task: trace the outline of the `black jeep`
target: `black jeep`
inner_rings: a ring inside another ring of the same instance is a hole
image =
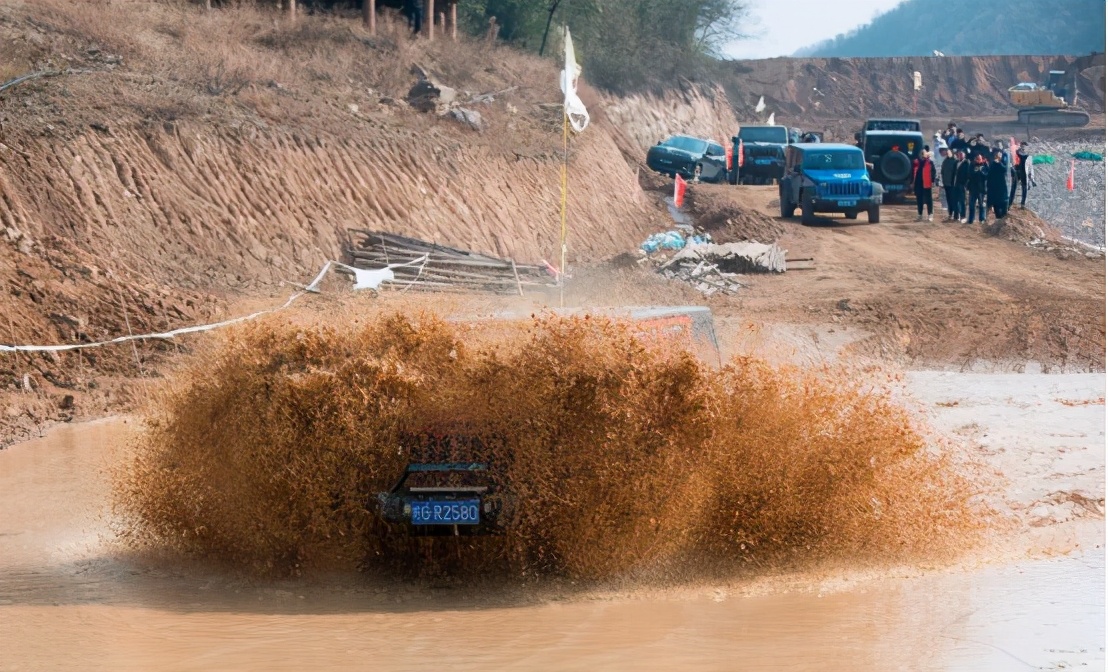
[[[913,162],[919,155],[924,145],[924,139],[921,132],[904,130],[868,130],[860,134],[860,143],[872,181],[881,184],[884,188],[886,202],[904,199],[906,195],[912,192]]]
[[[727,180],[732,184],[772,184],[784,175],[785,155],[785,148],[800,141],[800,130],[780,125],[743,125],[738,134],[732,137],[734,159]],[[740,142],[742,146],[742,167],[739,166]]]

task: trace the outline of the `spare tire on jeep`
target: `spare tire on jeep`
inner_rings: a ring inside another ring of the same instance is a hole
[[[891,182],[902,182],[906,180],[910,177],[912,170],[912,163],[909,157],[902,152],[894,150],[887,153],[881,157],[879,164],[879,168],[882,174]]]

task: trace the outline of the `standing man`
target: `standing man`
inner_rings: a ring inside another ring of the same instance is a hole
[[[953,155],[953,147],[951,147],[951,143],[957,136],[957,130],[955,121],[950,121],[947,128],[944,132],[942,136],[948,147],[952,150],[951,154]]]
[[[956,152],[960,150],[968,152],[969,148],[969,143],[965,136],[964,130],[961,128],[957,128],[955,136],[952,140],[948,142],[948,147],[952,150]]]
[[[940,153],[943,159],[939,167],[940,179],[943,191],[943,197],[945,201],[947,210],[947,216],[943,221],[954,221],[960,218],[956,200],[954,195],[955,183],[955,177],[958,161],[956,157],[947,149],[941,149]]]
[[[1005,170],[1007,171],[1010,166],[1010,160],[1009,153],[1006,148],[1003,141],[998,139],[994,141],[993,148],[993,153],[1000,152],[1002,156],[1002,163]]]
[[[949,156],[948,149],[944,143],[938,149],[939,158],[935,160],[936,170],[936,175],[935,184],[938,188],[939,201],[938,208],[941,213],[948,212],[949,208],[949,202],[947,198],[946,186],[942,178],[942,165]],[[941,219],[944,221],[950,217],[945,216]]]
[[[1003,152],[998,150],[993,152],[993,161],[987,176],[987,205],[992,208],[997,220],[1007,217],[1008,199],[1007,169],[1003,164]]]
[[[955,203],[954,219],[963,224],[967,223],[967,192],[971,171],[971,166],[964,150],[957,150],[956,155],[956,160],[953,184],[953,195]]]
[[[978,153],[973,160],[968,179],[969,202],[968,211],[968,224],[972,224],[976,214],[983,224],[986,219],[986,201],[988,183],[989,167],[986,162],[984,155]]]
[[[1020,143],[1012,163],[1012,182],[1009,194],[1008,202],[1010,206],[1015,203],[1015,197],[1017,182],[1021,187],[1021,194],[1020,209],[1025,209],[1028,188],[1027,185],[1031,167],[1031,158],[1028,152],[1028,143],[1024,141]]]
[[[925,149],[920,152],[918,157],[913,163],[913,181],[917,203],[918,221],[923,221],[923,213],[925,205],[927,212],[927,221],[933,221],[933,196],[932,189],[936,182],[936,169],[929,150]]]

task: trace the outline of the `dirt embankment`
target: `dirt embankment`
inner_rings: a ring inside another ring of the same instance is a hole
[[[638,94],[621,97],[606,95],[601,98],[604,115],[614,128],[614,135],[624,142],[623,148],[637,161],[641,161],[645,150],[672,134],[687,134],[711,139],[726,144],[735,133],[738,123],[726,92],[719,86],[697,86],[683,83],[680,87],[662,96],[650,94]]]
[[[847,58],[809,59],[782,58],[734,62],[721,82],[742,121],[764,120],[773,111],[779,123],[821,122],[839,139],[850,139],[859,119],[874,116],[914,116],[932,118],[961,118],[969,116],[1015,116],[1006,90],[1019,82],[1045,82],[1049,69],[1065,70],[1078,81],[1078,105],[1096,116],[1105,113],[1104,54],[1079,57],[1017,56],[961,57]],[[924,88],[915,96],[912,89],[912,72],[920,71]],[[759,98],[764,95],[767,109],[759,115],[754,110]]]

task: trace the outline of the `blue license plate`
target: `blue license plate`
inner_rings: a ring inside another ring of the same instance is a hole
[[[480,523],[480,499],[467,499],[465,500],[431,500],[412,503],[411,520],[412,525],[476,525]]]
[[[836,202],[839,207],[845,207],[852,206],[856,205],[857,201],[855,200],[840,200]]]
[[[766,159],[758,158],[760,159],[755,159],[754,162],[757,165],[768,165],[772,163],[772,159]]]
[[[903,190],[905,186],[901,185],[886,185],[885,189],[888,191],[896,191]]]

